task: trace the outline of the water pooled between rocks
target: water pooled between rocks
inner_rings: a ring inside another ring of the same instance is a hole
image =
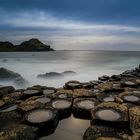
[[[95,104],[94,101],[88,100],[82,100],[84,101],[79,101],[77,104],[79,107],[87,109],[91,109],[94,108]]]
[[[67,108],[71,106],[71,102],[66,100],[57,100],[53,102],[52,105],[54,108],[59,109]]]
[[[107,97],[103,98],[104,101],[109,102],[109,101],[113,102],[115,99],[112,97]]]
[[[85,131],[90,125],[90,121],[88,120],[78,119],[73,117],[73,115],[70,115],[72,116],[68,118],[60,121],[55,131],[56,132],[48,136],[43,136],[38,140],[58,140],[56,139],[65,140],[80,140],[84,139],[82,138]]]
[[[53,115],[53,112],[51,110],[47,110],[39,109],[38,110],[32,111],[27,115],[27,121],[31,122],[32,123],[39,123],[44,122],[51,119]]]
[[[43,94],[45,95],[50,94],[55,92],[55,90],[53,89],[45,89],[47,90],[43,90]]]
[[[132,95],[126,95],[128,96],[124,96],[124,99],[127,101],[135,102],[140,100],[140,98],[136,96]]]
[[[100,109],[102,110],[98,110],[96,113],[96,115],[99,119],[107,121],[114,121],[118,120],[121,116],[120,113],[119,113],[116,111],[112,109]]]
[[[51,100],[51,99],[46,97],[42,97],[35,100],[41,103],[45,103],[43,104],[50,102]]]

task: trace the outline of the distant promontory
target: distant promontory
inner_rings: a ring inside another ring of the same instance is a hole
[[[26,52],[41,51],[53,51],[55,50],[51,48],[50,45],[43,44],[42,42],[37,39],[33,38],[34,39],[31,39],[27,41],[22,42],[20,45],[14,45],[10,42],[7,41],[5,42],[0,41],[0,52],[15,52],[13,51]]]

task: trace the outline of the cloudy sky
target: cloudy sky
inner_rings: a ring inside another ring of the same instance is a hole
[[[25,40],[32,38],[38,38],[45,43],[51,44],[53,48],[60,50],[64,49],[67,50],[87,50],[91,49],[102,50],[140,50],[140,0],[0,0],[0,40],[4,41],[7,40],[11,41],[15,44],[18,44]]]

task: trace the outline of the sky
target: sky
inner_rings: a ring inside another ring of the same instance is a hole
[[[140,7],[140,0],[0,0],[0,40],[5,41],[7,40],[12,42],[15,44],[19,44],[23,41],[27,40],[31,38],[38,38],[43,42],[51,45],[54,49],[59,50],[125,50],[140,51]]]

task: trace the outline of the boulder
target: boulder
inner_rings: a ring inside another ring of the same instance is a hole
[[[72,90],[82,88],[82,86],[80,82],[79,81],[71,80],[73,81],[69,81],[66,83],[65,84],[64,88],[67,89],[71,89]]]
[[[12,81],[17,85],[22,85],[26,83],[26,80],[19,74],[7,69],[2,67],[1,69],[0,67],[0,80],[5,80]]]
[[[39,78],[63,78],[64,77],[63,74],[55,72],[48,72],[50,73],[40,74],[36,76]]]
[[[77,75],[77,73],[73,71],[65,71],[61,73],[62,75],[67,76],[73,76]]]

